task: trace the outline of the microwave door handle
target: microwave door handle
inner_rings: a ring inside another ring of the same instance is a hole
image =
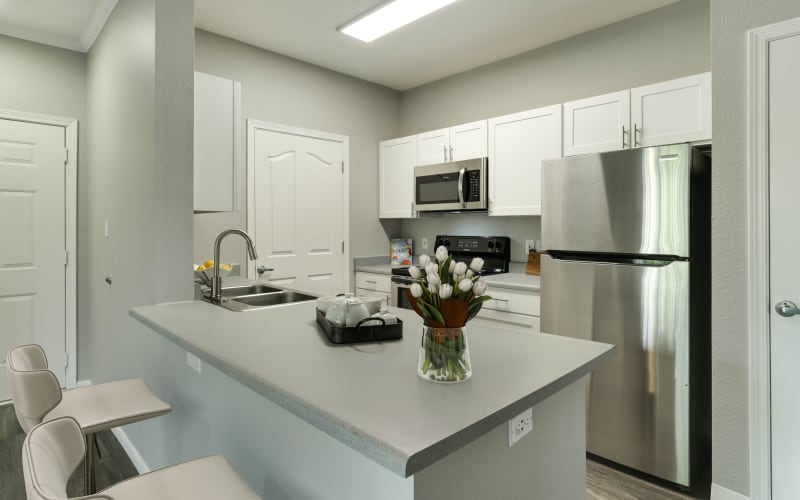
[[[466,208],[466,205],[464,197],[463,182],[466,169],[465,167],[462,167],[459,172],[458,185],[458,193],[459,201],[463,207],[461,208]]]

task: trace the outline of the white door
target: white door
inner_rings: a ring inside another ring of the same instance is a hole
[[[274,269],[263,276],[267,281],[290,288],[323,295],[337,294],[343,292],[343,168],[344,142],[295,133],[256,129],[254,133],[254,213],[248,214],[250,226],[255,228],[254,235],[258,258],[256,265]]]
[[[710,140],[712,136],[711,121],[711,72],[691,76],[631,89],[631,119],[633,130],[633,147],[643,147],[706,140]]]
[[[10,395],[5,366],[5,355],[12,346],[34,343],[41,345],[46,352],[51,369],[57,376],[62,386],[65,385],[65,318],[66,254],[65,223],[65,128],[0,119],[0,400],[10,399]]]
[[[487,124],[487,120],[482,120],[452,127],[449,129],[450,155],[450,160],[455,161],[486,157],[488,144]]]
[[[417,135],[417,165],[437,164],[449,161],[450,146],[450,142],[449,128],[422,133]]]
[[[775,309],[777,303],[786,300],[800,306],[800,230],[797,225],[800,212],[800,199],[797,195],[800,184],[800,158],[796,152],[800,129],[800,67],[797,63],[800,52],[800,35],[769,42],[769,170],[770,200],[770,268],[771,382],[772,484],[773,498],[777,500],[797,498],[800,494],[800,395],[797,382],[800,377],[800,315],[786,317],[779,315]]]
[[[417,157],[417,136],[410,136],[401,138],[383,141],[379,145],[379,218],[409,218],[414,216],[413,204],[414,200],[414,169]]]
[[[489,216],[541,215],[541,160],[561,157],[561,105],[556,105],[489,119],[489,177],[490,203]]]
[[[617,92],[564,103],[563,107],[564,121],[564,156],[603,152],[622,149],[630,147],[630,90]]]

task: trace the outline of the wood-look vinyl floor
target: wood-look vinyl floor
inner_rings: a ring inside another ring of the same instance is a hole
[[[24,481],[21,463],[21,455],[22,445],[25,435],[17,420],[11,404],[0,405],[0,500],[25,500]],[[97,447],[100,453],[100,458],[95,457],[96,473],[96,479],[98,491],[123,480],[137,475],[137,471],[117,440],[110,431],[97,433]],[[68,496],[75,497],[83,495],[83,464],[81,463],[71,477],[68,486]]]
[[[708,481],[702,481],[696,492],[685,494],[657,485],[625,473],[593,460],[589,459],[587,463],[587,500],[685,500],[708,499]],[[11,404],[0,405],[0,500],[25,500],[24,482],[21,464],[21,451],[24,434],[18,423]],[[127,455],[111,432],[107,431],[98,434],[98,446],[101,456],[95,460],[97,485],[100,490],[125,479],[136,476],[137,472]],[[68,493],[70,497],[83,495],[83,467],[81,463],[72,476],[68,486]]]

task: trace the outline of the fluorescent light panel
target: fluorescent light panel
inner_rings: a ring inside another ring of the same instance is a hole
[[[457,0],[394,0],[363,16],[339,28],[340,32],[369,43],[378,38],[437,10]]]

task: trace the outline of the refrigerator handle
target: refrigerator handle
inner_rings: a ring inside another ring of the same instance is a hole
[[[626,256],[621,255],[575,254],[549,251],[547,253],[554,261],[590,264],[596,264],[619,265],[649,267],[665,267],[676,261],[688,261],[688,258],[682,258],[674,256],[648,255]]]

